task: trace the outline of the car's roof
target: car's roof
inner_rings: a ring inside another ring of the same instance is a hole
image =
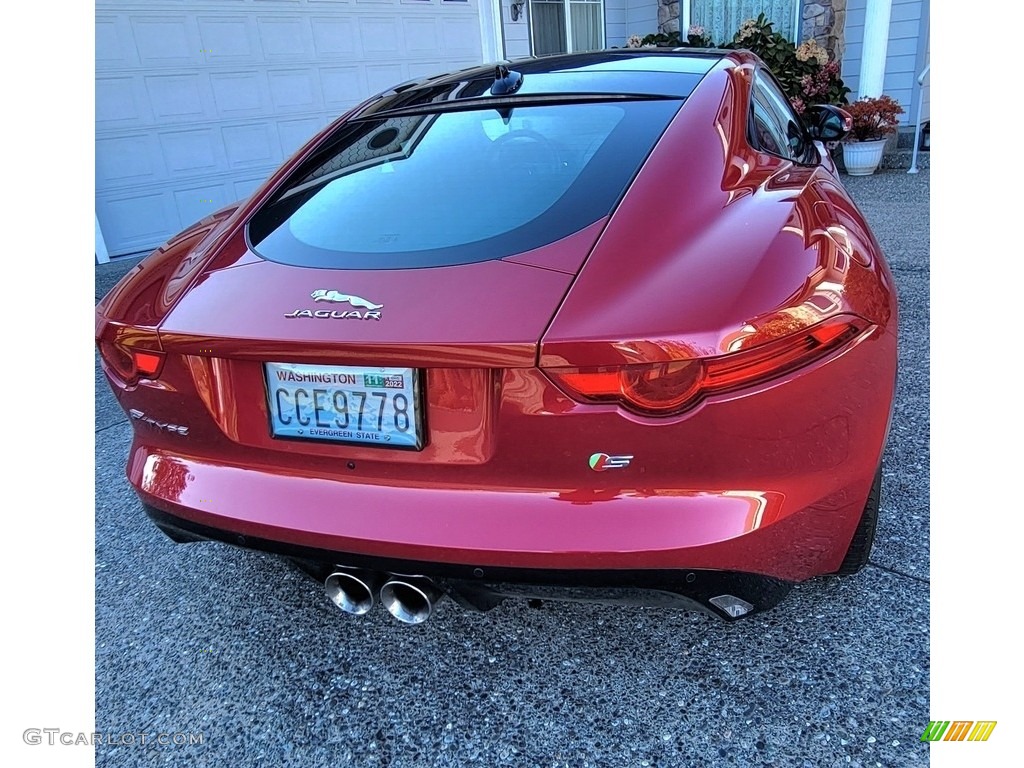
[[[720,49],[665,48],[635,49],[629,48],[522,58],[509,63],[514,68],[535,73],[582,72],[653,72],[705,74],[725,55],[732,52]],[[494,67],[485,65],[466,71],[479,71],[485,74]]]
[[[501,64],[523,77],[514,95],[507,95],[512,100],[542,96],[591,94],[628,95],[675,98],[686,98],[709,71],[725,59],[734,65],[745,59],[745,52],[717,49],[621,49],[526,58]],[[404,83],[382,94],[381,98],[363,111],[362,116],[399,109],[407,109],[442,103],[450,106],[461,101],[491,97],[496,75],[496,64],[488,64]]]

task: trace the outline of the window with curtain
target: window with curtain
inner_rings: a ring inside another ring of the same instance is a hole
[[[714,44],[730,41],[743,22],[748,19],[755,18],[762,13],[774,24],[774,30],[780,33],[790,40],[796,42],[796,17],[798,0],[689,0],[691,10],[690,17],[691,24],[702,25]]]
[[[604,47],[603,10],[603,0],[530,0],[529,19],[534,55],[597,50]]]

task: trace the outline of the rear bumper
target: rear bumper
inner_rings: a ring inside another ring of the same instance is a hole
[[[229,532],[206,526],[169,514],[149,505],[144,505],[146,512],[159,529],[176,542],[216,541],[288,557],[310,576],[322,583],[337,566],[393,574],[424,576],[430,579],[462,607],[480,611],[489,610],[507,598],[579,601],[699,610],[727,621],[731,621],[774,608],[789,592],[793,584],[781,579],[745,573],[697,569],[625,569],[609,570],[516,568],[433,562],[378,557],[297,545]]]
[[[583,406],[561,399],[536,369],[507,371],[485,408],[447,408],[444,381],[434,388],[428,416],[436,457],[381,452],[377,449],[285,442],[262,449],[230,438],[243,428],[267,433],[266,423],[245,409],[228,410],[218,422],[209,413],[221,413],[213,396],[209,408],[197,409],[192,388],[199,386],[182,371],[159,385],[118,391],[123,406],[190,427],[187,437],[137,422],[126,474],[143,502],[178,519],[226,534],[327,552],[432,564],[553,571],[698,570],[752,574],[794,583],[839,570],[861,516],[883,451],[892,401],[894,339],[885,333],[827,362],[756,389],[708,401],[683,416],[659,422],[622,413],[613,406]],[[586,457],[600,448],[637,457],[627,469],[594,473]],[[443,430],[438,423],[467,415],[487,423],[482,433],[464,425]],[[226,378],[221,399],[260,403],[262,383],[241,400]],[[474,463],[450,461],[473,453]]]
[[[480,567],[555,570],[701,569],[756,574],[794,582],[838,570],[863,509],[876,467],[871,465],[839,487],[811,485],[798,476],[769,490],[658,490],[611,487],[601,491],[446,488],[387,485],[362,479],[343,480],[281,473],[278,468],[238,467],[154,449],[135,443],[127,474],[143,502],[180,520],[224,533],[224,540],[256,539],[329,552],[417,562]]]

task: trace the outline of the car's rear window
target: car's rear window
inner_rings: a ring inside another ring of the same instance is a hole
[[[609,213],[681,103],[678,99],[515,107],[502,113],[494,109],[399,116],[349,123],[328,143],[330,150],[319,154],[251,219],[248,232],[252,248],[265,259],[302,266],[361,269],[408,268],[462,264],[503,258],[548,244],[579,230]]]

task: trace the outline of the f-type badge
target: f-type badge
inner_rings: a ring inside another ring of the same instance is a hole
[[[380,320],[383,304],[376,304],[362,297],[341,293],[335,290],[318,289],[311,293],[311,298],[316,302],[349,303],[352,307],[365,309],[365,312],[361,312],[357,309],[347,310],[319,310],[297,309],[290,313],[285,314],[285,318],[343,319]]]
[[[189,427],[187,426],[164,422],[149,416],[140,410],[134,408],[129,410],[129,414],[131,418],[148,424],[157,429],[184,436],[187,436],[189,432]]]

